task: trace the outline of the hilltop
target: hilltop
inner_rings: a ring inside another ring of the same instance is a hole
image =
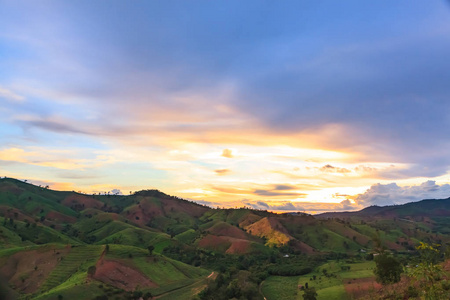
[[[450,198],[441,200],[428,200],[396,206],[381,207],[373,206],[357,212],[329,213],[313,216],[306,214],[279,214],[246,208],[234,209],[215,209],[165,194],[157,190],[143,190],[130,195],[90,195],[65,191],[56,191],[10,178],[2,178],[0,182],[0,274],[8,284],[11,297],[27,297],[31,299],[55,299],[58,295],[65,299],[107,297],[120,299],[156,296],[160,299],[188,299],[198,294],[217,276],[226,282],[237,282],[232,290],[225,289],[231,295],[242,296],[245,290],[248,299],[257,299],[262,296],[257,287],[267,276],[303,275],[327,260],[341,258],[363,259],[373,248],[373,237],[380,237],[390,251],[405,255],[411,252],[420,241],[443,244],[450,242]],[[247,278],[248,286],[241,286],[238,279]]]

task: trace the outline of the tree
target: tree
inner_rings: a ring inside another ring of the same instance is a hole
[[[304,290],[303,299],[306,300],[316,300],[318,295],[314,287],[310,287],[312,288],[307,288]]]
[[[440,286],[439,283],[443,275],[442,266],[438,264],[440,255],[439,250],[440,245],[437,244],[431,245],[422,242],[415,248],[419,251],[420,257],[420,263],[416,267],[411,269],[409,276],[412,278],[413,282],[418,282],[420,287],[423,292],[425,299],[443,299],[447,297],[441,297],[445,292],[442,287],[442,281]]]
[[[376,281],[384,285],[395,283],[399,282],[403,271],[403,268],[400,262],[395,258],[391,256],[384,252],[375,257],[376,268],[375,268],[374,272],[376,276]]]

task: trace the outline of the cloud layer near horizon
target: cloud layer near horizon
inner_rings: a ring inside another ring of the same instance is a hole
[[[373,3],[354,1],[339,3],[331,1],[289,1],[275,4],[269,1],[184,2],[137,1],[132,4],[118,1],[37,2],[5,1],[0,3],[0,101],[0,170],[3,175],[21,178],[40,179],[87,191],[134,190],[153,187],[188,198],[232,205],[248,199],[275,207],[289,207],[289,203],[304,202],[337,203],[335,209],[348,207],[347,198],[361,205],[401,202],[414,190],[400,192],[403,187],[417,185],[429,179],[441,186],[449,182],[450,159],[447,153],[450,142],[450,37],[449,6],[444,2],[377,1]]]

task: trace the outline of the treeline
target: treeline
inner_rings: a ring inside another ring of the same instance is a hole
[[[285,276],[295,276],[304,275],[309,273],[313,271],[311,267],[306,267],[291,265],[281,265],[279,266],[273,266],[268,268],[268,272],[270,275]]]

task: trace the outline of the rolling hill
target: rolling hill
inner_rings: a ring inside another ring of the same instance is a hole
[[[409,254],[420,241],[443,244],[450,243],[450,198],[441,200],[427,200],[403,205],[383,207],[369,207],[358,212],[326,213],[314,216],[303,214],[277,214],[265,211],[246,209],[214,209],[162,193],[157,190],[143,190],[130,195],[93,195],[56,191],[10,178],[1,178],[0,183],[0,274],[7,283],[11,298],[48,299],[81,297],[87,299],[106,297],[121,299],[156,296],[162,299],[188,299],[200,293],[217,276],[230,284],[238,278],[248,278],[248,282],[259,282],[269,275],[297,274],[302,275],[322,262],[339,257],[363,257],[372,251],[374,236],[380,237],[387,248],[396,253]],[[233,294],[237,295],[247,288],[253,290],[254,286],[244,287],[236,283]],[[262,296],[256,292],[247,299],[257,299]],[[222,279],[222,274],[229,274]]]

